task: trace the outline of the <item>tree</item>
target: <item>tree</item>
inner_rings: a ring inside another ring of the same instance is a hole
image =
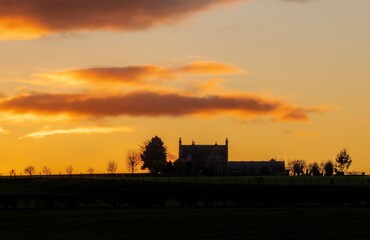
[[[316,162],[313,163],[312,162],[309,166],[309,169],[310,173],[314,176],[318,176],[322,175],[321,173],[321,169],[320,165]]]
[[[154,136],[150,141],[146,142],[142,148],[141,149],[140,157],[143,162],[142,170],[143,169],[148,169],[153,173],[163,172],[165,168],[166,161],[167,157],[167,149],[164,145],[163,141],[157,136]]]
[[[305,167],[306,169],[306,165],[307,165],[305,160],[297,160],[299,159],[288,162],[288,165],[290,169],[293,174],[293,176],[296,176],[303,175],[304,171]]]
[[[323,163],[325,164],[323,166],[324,174],[326,176],[332,176],[334,172],[334,165],[333,161],[329,160]]]
[[[337,172],[343,172],[348,170],[352,162],[352,160],[346,149],[342,149],[338,155],[337,154],[336,160],[336,164]]]
[[[93,167],[89,167],[87,170],[87,171],[89,174],[93,174],[94,172],[94,168]]]
[[[118,165],[118,163],[116,161],[112,160],[110,160],[107,165],[107,169],[108,173],[114,174],[116,172]]]
[[[71,165],[67,166],[66,166],[65,170],[68,175],[72,175],[73,170],[73,166]]]
[[[46,175],[50,175],[51,173],[51,169],[46,166],[44,166],[42,172]]]
[[[35,167],[31,165],[27,166],[24,170],[24,173],[29,175],[32,176],[33,175],[35,171]]]
[[[16,173],[15,169],[11,169],[9,173],[11,177],[12,176],[15,176],[16,174]]]
[[[138,154],[136,150],[130,149],[127,153],[127,167],[129,171],[133,174],[134,174],[136,170],[140,163],[140,159]]]

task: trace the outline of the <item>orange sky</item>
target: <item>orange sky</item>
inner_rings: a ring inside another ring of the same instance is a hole
[[[65,167],[72,164],[76,172],[86,172],[89,167],[94,167],[97,172],[106,172],[107,162],[113,159],[118,162],[118,171],[126,172],[125,160],[128,149],[136,149],[145,141],[156,135],[161,137],[172,154],[177,155],[178,138],[182,137],[184,143],[223,143],[228,136],[230,142],[230,160],[304,159],[309,162],[333,159],[342,148],[347,148],[353,159],[351,170],[370,172],[368,134],[370,130],[370,94],[370,65],[369,2],[340,0],[211,0],[188,1],[156,0],[104,0],[99,1],[69,0],[55,2],[44,0],[0,1],[0,145],[0,173],[7,174],[13,167],[20,174],[28,164],[34,165],[39,173],[45,165],[54,173],[64,172]]]

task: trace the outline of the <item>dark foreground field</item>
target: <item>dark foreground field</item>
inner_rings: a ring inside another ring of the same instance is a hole
[[[66,239],[70,240],[79,239],[162,239],[223,239],[227,240],[238,239],[344,239],[352,240],[357,239],[370,240],[370,208],[210,208],[196,208],[189,209],[177,208],[175,209],[94,209],[22,210],[0,210],[0,229],[1,239]]]
[[[177,182],[164,181],[168,178],[160,178],[161,181],[153,182],[129,180],[109,176],[103,179],[70,177],[66,178],[50,177],[7,179],[0,179],[0,209],[71,209],[76,208],[80,209],[87,208],[195,208],[204,207],[209,208],[232,207],[370,207],[370,187],[366,185],[359,186],[302,185],[283,185],[263,184],[259,182],[252,184],[220,183],[209,183],[205,181],[201,183]]]
[[[145,181],[127,180],[115,177],[97,178],[70,177],[66,178],[50,177],[0,179],[0,239],[10,240],[15,239],[108,239],[228,239],[363,239],[370,240],[370,188],[365,184],[357,186],[299,185],[277,185],[255,182],[244,184],[207,181],[192,183],[186,181],[177,183],[168,181],[164,178],[159,181]]]

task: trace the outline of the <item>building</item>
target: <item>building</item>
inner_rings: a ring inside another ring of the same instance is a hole
[[[277,161],[273,159],[269,160],[271,161],[232,161],[228,162],[227,166],[228,170],[228,174],[233,175],[262,175],[269,176],[267,175],[274,176],[283,176],[288,175],[287,171],[285,169],[285,162],[283,161]]]
[[[180,137],[179,142],[179,159],[184,165],[184,170],[186,173],[197,174],[213,174],[220,175],[227,174],[228,160],[228,140],[226,137],[225,145],[219,145],[216,143],[213,145],[196,145],[194,140],[191,145],[183,145]]]

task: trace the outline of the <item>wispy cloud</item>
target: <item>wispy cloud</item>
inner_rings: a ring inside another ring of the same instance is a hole
[[[143,65],[119,67],[100,67],[81,69],[76,69],[60,71],[52,73],[38,74],[38,81],[42,81],[59,82],[74,85],[80,83],[105,84],[110,84],[115,83],[119,84],[134,85],[142,84],[152,82],[157,79],[170,79],[179,78],[184,75],[190,74],[197,75],[223,75],[238,74],[243,71],[234,65],[213,61],[197,61],[189,64],[177,67],[166,67],[154,65]]]
[[[64,114],[72,116],[98,117],[139,116],[150,116],[148,117],[169,116],[204,115],[208,116],[229,115],[245,119],[252,118],[258,116],[269,116],[277,121],[303,121],[308,120],[308,114],[313,113],[320,113],[326,110],[320,107],[307,107],[291,104],[279,99],[270,98],[247,94],[194,96],[178,93],[146,92],[140,91],[117,95],[96,96],[91,94],[35,94],[21,95],[5,99],[0,102],[0,111],[9,112],[13,114],[34,114],[44,116]]]
[[[79,128],[67,129],[48,129],[31,133],[24,136],[20,137],[20,139],[31,138],[40,139],[48,136],[66,134],[105,134],[119,132],[130,132],[134,129],[127,127],[80,127]]]
[[[92,31],[134,31],[143,30],[154,27],[172,24],[192,15],[209,9],[215,6],[246,1],[248,0],[198,0],[194,1],[184,0],[83,0],[64,0],[60,1],[40,0],[0,0],[0,39],[25,39],[36,38],[56,33],[62,33]]]

